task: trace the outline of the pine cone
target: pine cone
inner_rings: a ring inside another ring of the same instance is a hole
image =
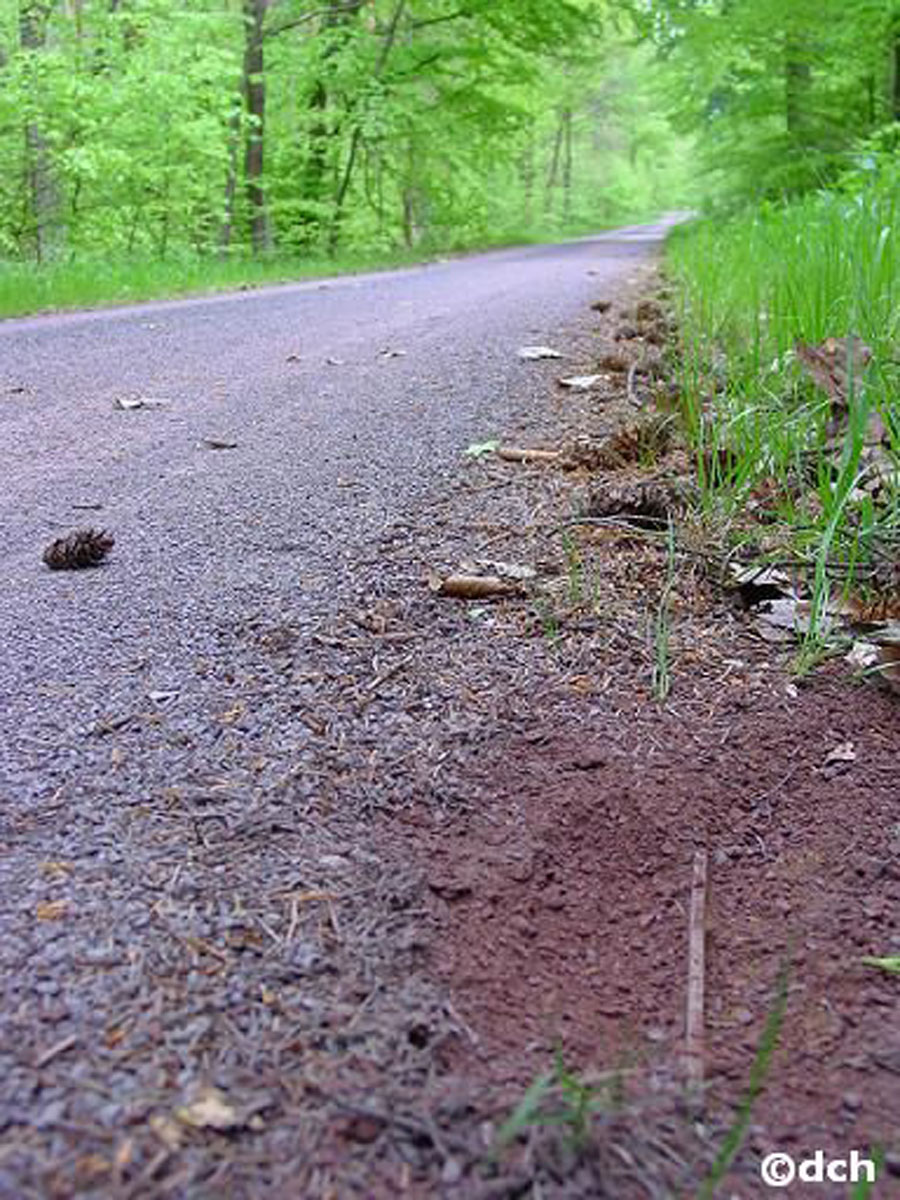
[[[114,537],[104,530],[82,529],[57,539],[47,546],[43,554],[43,562],[52,569],[78,569],[96,566],[100,564],[114,544]]]
[[[672,516],[682,513],[692,500],[692,486],[687,480],[651,480],[617,486],[606,485],[592,490],[581,515],[595,518],[624,517],[651,526],[662,525]]]

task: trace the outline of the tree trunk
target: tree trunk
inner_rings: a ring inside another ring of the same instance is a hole
[[[362,135],[362,126],[358,124],[353,129],[347,158],[335,196],[335,210],[329,240],[330,252],[334,252],[338,243],[344,203],[352,180],[353,172]],[[399,27],[406,5],[406,0],[397,0],[389,23],[383,39],[381,48],[373,72],[373,78],[377,80],[382,75],[398,35]]]
[[[219,249],[225,255],[230,247],[234,222],[241,117],[240,100],[235,105],[229,126],[228,164],[225,183],[222,222],[219,234]]]
[[[787,133],[795,138],[800,138],[803,132],[805,121],[805,109],[804,104],[811,79],[810,65],[804,56],[802,47],[795,37],[789,36],[785,43],[784,69],[785,75],[785,112]]]
[[[321,209],[331,193],[329,164],[334,148],[335,136],[327,115],[330,98],[325,78],[318,77],[309,95],[308,107],[313,119],[309,135],[309,149],[300,182],[300,190],[303,200],[309,202],[310,210],[299,217],[304,242],[310,242],[318,235],[322,222]],[[322,23],[320,36],[324,44],[321,59],[323,66],[336,54],[341,44],[338,34],[346,30],[363,7],[365,0],[349,0],[345,7],[327,12]]]
[[[556,130],[550,167],[546,182],[545,213],[548,214],[552,211],[554,190],[557,184],[564,129],[561,122]]]
[[[572,135],[573,115],[571,109],[566,109],[563,114],[564,143],[563,160],[563,212],[564,220],[567,224],[571,218],[572,204],[572,190],[573,150]]]
[[[45,262],[59,256],[65,245],[66,231],[62,216],[62,197],[54,171],[47,140],[37,121],[29,119],[24,128],[26,181],[32,222],[34,251],[37,262]],[[20,42],[22,49],[37,55],[43,49],[46,39],[46,24],[53,6],[51,0],[23,0],[20,6],[19,25]]]
[[[250,210],[251,243],[254,253],[262,253],[270,250],[274,244],[268,213],[263,180],[266,88],[264,72],[263,26],[268,0],[244,0],[245,35],[244,88],[248,124],[245,163],[245,184]]]
[[[520,172],[523,195],[523,212],[526,229],[531,229],[534,217],[535,150],[533,132],[529,131],[527,143],[520,160]]]

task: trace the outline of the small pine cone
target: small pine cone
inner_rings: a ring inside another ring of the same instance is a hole
[[[82,529],[57,539],[47,546],[43,554],[43,562],[52,569],[78,569],[96,566],[100,564],[114,544],[114,537],[104,530]]]

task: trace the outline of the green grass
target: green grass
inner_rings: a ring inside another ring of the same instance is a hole
[[[413,249],[349,250],[331,258],[321,253],[306,257],[279,255],[253,257],[245,253],[224,257],[183,252],[163,259],[142,256],[88,255],[45,265],[0,260],[0,318],[43,312],[117,305],[332,276],[415,265],[457,253],[552,241],[599,231],[578,226],[565,231],[544,229],[509,232],[475,241]]]
[[[895,188],[873,184],[853,194],[841,191],[811,196],[784,207],[769,206],[722,223],[705,220],[674,234],[669,243],[668,272],[673,281],[683,340],[681,382],[683,423],[694,448],[706,514],[746,533],[745,507],[755,488],[778,485],[771,529],[761,531],[761,542],[776,543],[775,529],[788,530],[790,554],[808,564],[813,596],[813,622],[805,651],[811,656],[834,577],[864,579],[877,563],[879,546],[897,542],[900,525],[897,493],[876,505],[857,496],[856,489],[866,473],[863,446],[868,414],[876,408],[891,430],[891,455],[900,450],[897,404],[900,364],[896,348],[900,325],[900,206]],[[853,379],[850,394],[851,416],[842,448],[827,447],[828,399],[802,371],[793,349],[797,341],[810,345],[857,334],[873,351],[865,378]]]
[[[423,259],[421,255],[394,253],[348,255],[333,260],[323,257],[306,259],[279,257],[254,259],[246,256],[224,259],[195,256],[171,257],[163,260],[143,258],[78,259],[74,261],[41,266],[8,262],[0,264],[0,316],[5,317],[48,311],[106,306],[287,282],[346,273],[408,265]]]

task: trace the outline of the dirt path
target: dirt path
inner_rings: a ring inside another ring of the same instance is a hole
[[[490,255],[415,272],[227,299],[1,325],[7,590],[2,609],[1,891],[5,998],[0,1036],[0,1196],[121,1197],[676,1196],[694,1191],[747,1076],[783,960],[790,957],[789,1003],[770,1084],[727,1195],[763,1195],[757,1165],[766,1148],[846,1151],[892,1140],[898,1099],[897,986],[857,960],[898,950],[894,699],[827,676],[798,688],[697,571],[679,572],[672,634],[673,693],[663,706],[649,694],[654,652],[646,630],[665,579],[665,550],[645,536],[561,536],[557,527],[590,485],[586,475],[462,457],[468,444],[496,437],[536,446],[609,429],[622,419],[624,376],[612,371],[598,394],[562,393],[555,378],[593,369],[601,351],[635,357],[643,343],[611,340],[632,317],[588,307],[603,296],[634,304],[633,277],[657,229],[572,246]],[[490,1159],[499,1124],[557,1048],[582,1081],[619,1071],[626,1095],[580,1152],[543,1126]],[[710,852],[707,1126],[688,1125],[679,1102],[691,863],[698,845]],[[530,564],[540,580],[531,598],[473,604],[436,597],[425,578],[473,559]],[[118,542],[108,567],[52,576],[38,562],[44,540],[83,519],[111,526]],[[564,363],[519,362],[516,349],[531,342],[560,346]],[[857,755],[838,775],[824,764],[830,750],[849,739]],[[113,411],[118,396],[169,399],[162,409]]]

